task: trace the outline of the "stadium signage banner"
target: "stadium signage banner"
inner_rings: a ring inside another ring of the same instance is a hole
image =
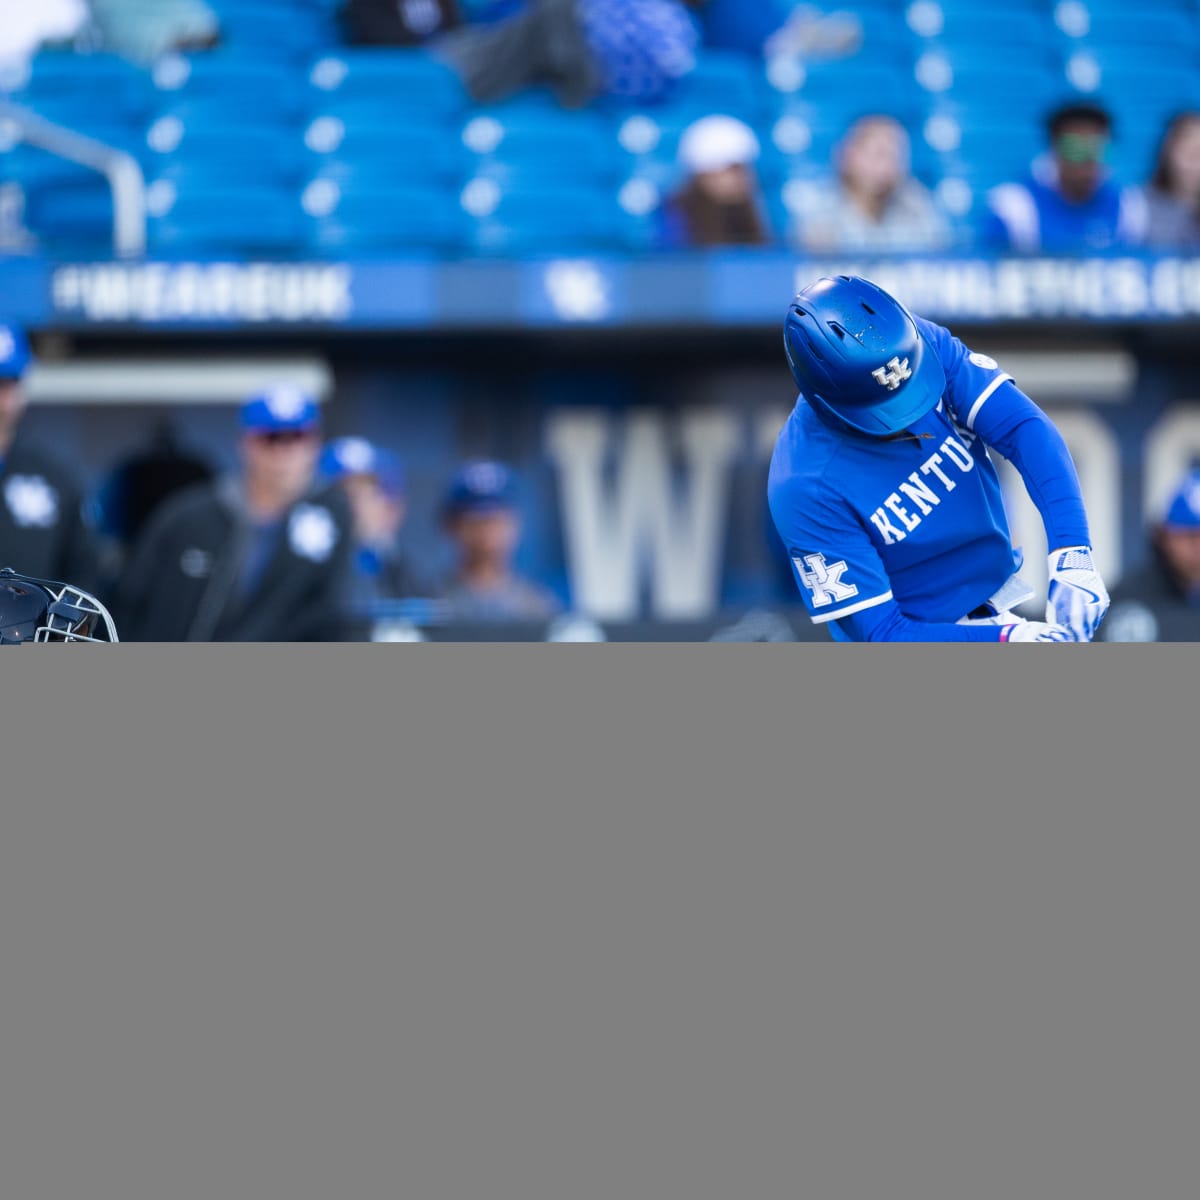
[[[0,281],[10,299],[10,317],[34,327],[82,328],[113,325],[180,329],[444,328],[702,325],[773,325],[793,292],[822,274],[855,273],[872,278],[926,316],[947,322],[976,323],[1053,319],[1086,322],[1168,322],[1200,318],[1200,259],[1172,257],[1105,257],[1078,259],[907,258],[804,260],[775,252],[731,251],[653,259],[581,258],[535,262],[398,260],[339,262],[111,262],[52,264],[34,260],[0,260]]]

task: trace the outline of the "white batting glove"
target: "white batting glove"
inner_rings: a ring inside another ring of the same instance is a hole
[[[1035,622],[1023,620],[1003,627],[1001,641],[1008,642],[1074,642],[1079,640],[1071,629],[1059,624]]]
[[[1059,548],[1048,555],[1049,575],[1048,598],[1046,608],[1046,621],[1071,628],[1077,641],[1090,641],[1109,607],[1109,594],[1103,581],[1095,569],[1090,548],[1086,546]]]

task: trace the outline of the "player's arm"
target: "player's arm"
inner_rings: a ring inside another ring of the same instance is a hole
[[[1050,552],[1048,558],[1049,585],[1046,621],[1067,624],[1081,641],[1090,641],[1110,604],[1107,590],[1093,563],[1091,535],[1077,472],[1064,438],[1045,412],[991,359],[971,352],[945,330],[935,326],[947,375],[947,397],[959,421],[1007,459],[1019,473],[1043,523]]]
[[[794,577],[814,624],[832,624],[849,640],[857,642],[999,642],[1012,640],[1034,640],[1024,621],[1015,639],[1012,626],[921,622],[908,617],[894,598],[886,569],[867,532],[850,509],[818,488],[803,489],[786,481],[770,490],[769,497],[773,519],[791,559]]]

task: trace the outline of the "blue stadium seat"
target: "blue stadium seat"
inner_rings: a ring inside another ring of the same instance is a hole
[[[103,107],[113,120],[141,120],[149,107],[150,81],[146,71],[121,57],[105,53],[88,54],[56,51],[39,53],[31,60],[29,79],[13,97],[14,101],[32,107],[76,104],[81,107],[96,109],[98,96],[103,98]]]
[[[336,116],[317,117],[304,132],[306,172],[310,178],[318,176],[337,179],[371,179],[379,182],[404,183],[443,183],[453,195],[466,171],[466,154],[458,141],[449,136],[445,130],[418,125],[404,125],[358,122],[346,123]]]
[[[294,192],[286,189],[230,185],[222,187],[180,189],[168,211],[148,213],[148,239],[151,252],[166,257],[208,256],[214,254],[232,254],[244,257],[292,257],[303,240],[303,214]]]
[[[807,70],[800,88],[789,94],[789,99],[777,103],[775,112],[781,111],[793,100],[841,114],[843,119],[849,119],[854,115],[875,111],[900,115],[914,113],[922,103],[921,95],[913,80],[912,68],[906,63],[864,62],[860,57],[843,63],[813,65]]]
[[[738,52],[709,49],[699,55],[695,67],[675,83],[663,103],[682,108],[706,108],[710,111],[726,112],[749,120],[757,119],[769,102],[768,89],[759,63]]]
[[[214,178],[223,178],[227,184],[250,181],[281,184],[298,181],[305,171],[304,156],[297,138],[285,136],[276,125],[250,122],[235,123],[232,119],[185,121],[171,113],[154,122],[147,131],[143,163],[152,177],[173,177],[198,173]]]
[[[259,0],[229,0],[214,5],[219,14],[222,44],[235,51],[248,52],[267,57],[304,59],[339,40],[337,27],[330,14],[314,6],[292,2],[270,3]]]
[[[319,58],[311,64],[304,103],[310,114],[326,110],[332,100],[373,99],[389,103],[396,112],[416,113],[428,120],[462,111],[469,107],[469,97],[455,72],[419,49],[361,48],[345,47]]]
[[[461,250],[466,236],[466,222],[456,196],[443,188],[426,186],[379,186],[342,189],[334,180],[317,180],[305,190],[304,204],[308,213],[305,232],[305,248],[314,254],[329,255],[393,252],[451,254]]]
[[[48,175],[24,188],[24,217],[26,225],[48,248],[59,254],[106,254],[111,251],[113,232],[113,207],[111,193],[106,180],[97,174],[76,172],[55,177]]]
[[[596,188],[546,185],[541,187],[501,192],[490,212],[475,214],[468,227],[470,249],[481,255],[532,255],[595,252],[620,249],[630,236],[630,218],[619,204],[616,193]]]
[[[906,13],[907,27],[921,48],[933,45],[969,50],[974,48],[994,51],[999,46],[1031,50],[1042,47],[1052,35],[1055,28],[1046,12],[1030,7],[1026,9],[1006,5],[1002,16],[977,4],[960,7],[916,3],[909,5]]]
[[[1195,9],[1188,11],[1177,8],[1161,8],[1123,4],[1117,7],[1084,10],[1086,15],[1080,17],[1078,10],[1084,6],[1060,5],[1058,20],[1055,28],[1068,47],[1110,47],[1118,49],[1125,47],[1159,48],[1176,56],[1183,52],[1194,55],[1200,36],[1200,16]]]
[[[210,112],[231,112],[263,120],[295,115],[303,110],[303,90],[287,65],[253,56],[221,51],[187,56],[172,56],[157,63],[152,72],[154,88],[150,104],[155,112],[169,111],[192,105]]]
[[[65,100],[60,98],[55,101],[26,106],[37,115],[62,127],[119,149],[135,152],[141,147],[141,128],[139,124],[126,120],[94,103],[84,104],[75,99]]]
[[[621,156],[608,124],[596,114],[572,112],[511,114],[497,109],[479,109],[462,124],[459,139],[465,150],[469,170],[475,173],[494,171],[503,174],[516,167],[527,176],[538,172],[550,179],[568,182],[609,181],[619,173]]]

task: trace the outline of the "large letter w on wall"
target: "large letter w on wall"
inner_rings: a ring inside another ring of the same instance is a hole
[[[679,455],[685,469],[680,488],[674,486],[673,456],[667,438],[668,418],[659,412],[638,409],[623,420],[601,410],[564,410],[550,415],[546,430],[547,450],[559,470],[563,534],[576,607],[600,619],[619,620],[638,617],[640,585],[648,580],[654,617],[666,619],[699,618],[717,607],[732,462],[740,445],[737,414],[715,410],[696,410],[683,414],[677,422]],[[604,471],[608,461],[616,463],[613,472]]]

